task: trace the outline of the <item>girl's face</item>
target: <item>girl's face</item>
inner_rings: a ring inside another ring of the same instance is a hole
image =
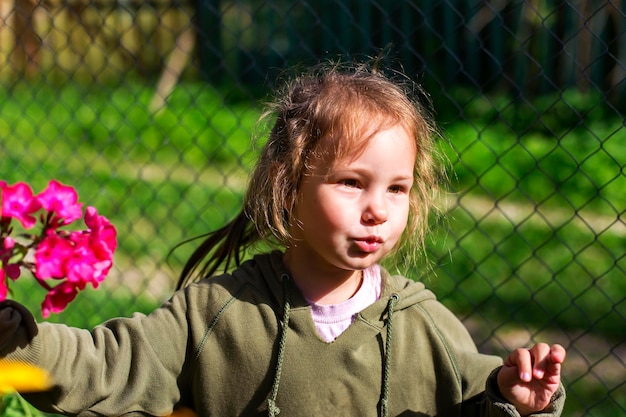
[[[315,268],[317,273],[329,275],[344,272],[349,274],[367,268],[388,254],[398,241],[407,223],[409,211],[409,194],[412,186],[416,153],[414,139],[402,125],[395,125],[372,136],[362,153],[339,160],[333,160],[331,145],[322,143],[321,158],[311,161],[313,168],[306,174],[302,182],[291,231],[294,243],[287,250],[288,267],[303,262],[310,268]]]

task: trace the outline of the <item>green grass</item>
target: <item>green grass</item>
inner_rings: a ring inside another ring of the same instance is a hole
[[[560,96],[545,96],[535,102],[519,104],[507,96],[488,97],[462,90],[453,93],[463,117],[444,108],[439,117],[449,142],[441,144],[454,170],[451,187],[465,205],[452,211],[444,225],[430,237],[428,249],[436,265],[436,275],[421,277],[453,311],[461,315],[477,314],[492,317],[494,322],[516,324],[538,329],[554,327],[574,331],[583,329],[608,338],[623,332],[626,286],[624,279],[626,238],[613,228],[594,230],[574,218],[616,219],[626,205],[626,152],[626,133],[621,116],[600,104],[600,98],[568,91]],[[82,201],[95,206],[117,226],[120,245],[114,262],[119,270],[149,264],[171,276],[158,294],[130,290],[130,284],[82,292],[63,314],[49,319],[87,328],[111,317],[151,311],[173,287],[176,273],[192,249],[189,244],[167,256],[177,243],[220,226],[238,211],[253,156],[251,137],[259,110],[249,102],[201,83],[182,83],[177,87],[164,110],[154,115],[148,109],[153,87],[130,81],[124,85],[83,87],[71,84],[59,89],[44,84],[0,89],[0,129],[2,133],[0,178],[8,182],[28,181],[38,192],[53,178],[76,187]],[[595,415],[615,416],[615,404],[594,400],[602,390],[601,385],[586,389],[574,383],[575,399],[568,407],[572,415],[591,404]],[[13,285],[15,297],[37,312],[44,293],[30,282],[22,279]],[[521,218],[479,215],[481,204],[497,202],[527,211]],[[14,405],[1,416],[11,415]]]
[[[626,251],[626,241],[623,236],[607,234],[596,236],[573,225],[566,225],[555,231],[546,230],[547,227],[528,223],[516,226],[510,224],[487,221],[478,224],[456,209],[449,223],[455,234],[432,244],[432,255],[440,262],[436,277],[429,279],[428,284],[452,309],[461,314],[469,314],[478,309],[482,314],[503,319],[536,329],[553,327],[574,331],[588,329],[611,338],[620,338],[623,332],[626,311],[623,255]]]
[[[487,97],[460,90],[458,101],[463,104],[464,118],[450,123],[444,121],[443,126],[451,145],[444,149],[455,163],[454,168],[458,189],[489,196],[494,199],[507,198],[524,202],[530,199],[535,203],[551,207],[561,207],[592,210],[596,213],[614,216],[626,207],[626,177],[622,168],[626,165],[626,155],[623,151],[626,141],[623,116],[603,105],[600,96],[567,91],[560,95],[543,97],[535,102],[519,104],[507,97]]]

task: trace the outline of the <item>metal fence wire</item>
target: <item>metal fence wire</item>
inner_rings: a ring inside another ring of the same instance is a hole
[[[198,0],[194,2],[162,0],[4,0],[0,2],[0,110],[1,154],[0,177],[8,182],[27,181],[39,190],[52,178],[77,187],[81,200],[94,205],[117,226],[120,240],[114,270],[98,292],[81,294],[63,315],[49,319],[87,326],[112,316],[151,309],[172,292],[176,274],[190,249],[185,245],[168,256],[175,244],[211,230],[229,220],[238,209],[255,150],[250,146],[260,102],[282,69],[342,55],[347,58],[383,54],[389,65],[417,79],[431,95],[444,137],[440,148],[450,158],[451,172],[445,222],[434,229],[427,248],[434,265],[433,272],[413,271],[465,322],[482,351],[500,353],[539,341],[559,342],[569,350],[563,376],[568,393],[565,416],[626,416],[626,171],[626,130],[623,123],[626,98],[626,1],[458,0],[407,1],[387,0]],[[30,290],[21,296],[38,304],[40,295]]]

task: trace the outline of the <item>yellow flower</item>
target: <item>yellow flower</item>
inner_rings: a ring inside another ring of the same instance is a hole
[[[50,378],[47,372],[34,366],[23,363],[4,361],[0,361],[0,396],[8,393],[19,392],[29,392],[47,390],[51,385]]]

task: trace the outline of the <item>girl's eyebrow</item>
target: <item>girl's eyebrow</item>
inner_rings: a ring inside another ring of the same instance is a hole
[[[403,176],[398,176],[394,179],[398,180],[403,181],[401,180],[413,181],[414,179],[413,175],[406,176],[402,175]]]
[[[332,168],[327,172],[326,176],[340,176],[350,174],[355,174],[365,176],[367,176],[373,173],[376,173],[377,171],[375,167],[372,169],[368,168],[354,167],[349,167],[346,166],[342,167],[338,167]],[[401,174],[391,178],[392,181],[414,181],[413,172],[409,175],[403,175]]]

